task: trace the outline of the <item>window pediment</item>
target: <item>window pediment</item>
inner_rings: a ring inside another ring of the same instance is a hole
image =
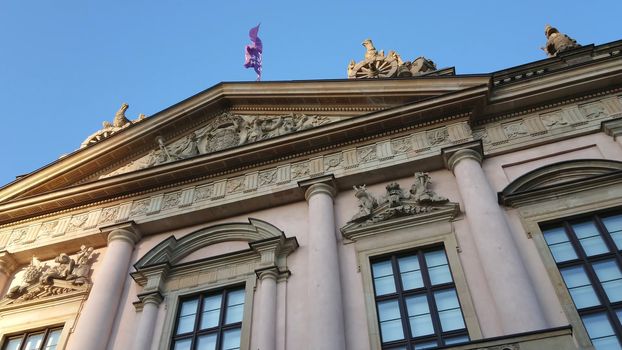
[[[587,190],[607,184],[618,182],[622,179],[622,162],[599,159],[583,159],[577,160],[565,161],[547,165],[529,172],[516,179],[498,194],[499,203],[511,206],[554,197],[568,193]]]
[[[247,241],[251,247],[260,245],[264,241],[282,238],[284,241],[288,241],[290,245],[297,246],[295,238],[285,238],[284,233],[276,227],[264,221],[256,219],[249,218],[249,223],[231,223],[221,224],[204,228],[189,234],[179,239],[172,236],[163,241],[143,256],[134,266],[136,270],[140,270],[150,266],[166,264],[171,265],[175,265],[192,252],[207,246],[228,241]]]

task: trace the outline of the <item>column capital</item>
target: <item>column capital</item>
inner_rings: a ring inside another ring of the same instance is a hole
[[[278,278],[280,274],[278,267],[274,266],[270,267],[256,270],[255,272],[259,280],[261,281],[265,279],[272,279],[276,281]]]
[[[12,254],[7,251],[1,251],[0,254],[0,273],[7,275],[5,276],[10,276],[15,270],[18,265],[17,261],[15,259]]]
[[[140,301],[143,305],[143,306],[150,303],[155,304],[156,306],[160,304],[163,300],[164,299],[160,292],[156,291],[157,292],[152,292],[140,294],[137,296]]]
[[[298,185],[301,189],[305,190],[305,199],[308,201],[310,197],[314,195],[319,193],[323,193],[327,194],[332,198],[336,197],[337,190],[334,174],[329,174],[323,176],[312,178],[307,180],[299,181]]]
[[[601,122],[601,130],[606,134],[613,137],[614,140],[617,140],[618,136],[622,135],[622,117],[619,118],[613,119],[612,119]]]
[[[483,146],[481,140],[472,141],[444,148],[440,152],[446,167],[453,172],[453,170],[456,164],[463,159],[469,158],[475,160],[481,164],[484,154],[483,150]]]
[[[108,245],[112,240],[123,240],[129,243],[133,246],[141,239],[141,234],[138,229],[134,221],[130,221],[122,223],[101,227],[100,231],[107,236]]]

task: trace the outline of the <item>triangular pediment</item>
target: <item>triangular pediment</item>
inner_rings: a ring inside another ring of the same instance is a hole
[[[84,147],[36,171],[26,175],[0,189],[0,208],[6,220],[21,218],[36,212],[40,214],[76,205],[158,187],[181,181],[190,181],[199,175],[204,176],[316,150],[321,147],[350,142],[379,132],[432,121],[452,113],[458,114],[470,111],[474,103],[485,97],[489,76],[438,76],[399,79],[303,81],[252,83],[222,83],[149,117],[117,125],[117,118],[106,126],[111,132],[92,142],[87,142]],[[26,204],[44,197],[47,203],[32,209],[20,209]]]

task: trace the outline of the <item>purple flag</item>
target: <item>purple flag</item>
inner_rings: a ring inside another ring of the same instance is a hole
[[[250,40],[251,38],[252,45],[245,45],[245,61],[244,68],[253,68],[257,74],[257,81],[261,81],[262,61],[262,53],[263,49],[261,40],[258,36],[258,34],[260,24],[250,30],[249,33]]]

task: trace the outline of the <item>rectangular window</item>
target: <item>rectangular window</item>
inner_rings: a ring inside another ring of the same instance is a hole
[[[14,335],[7,336],[2,348],[2,350],[56,350],[62,329],[62,328],[51,328]]]
[[[372,259],[371,264],[376,306],[381,335],[382,349],[388,350],[409,349],[428,349],[446,345],[468,342],[469,338],[444,248],[426,249],[379,258]]]
[[[171,349],[176,350],[235,350],[240,349],[240,342],[245,296],[245,288],[234,288],[205,293],[182,299],[179,306]]]
[[[570,220],[543,226],[543,235],[548,246],[595,349],[622,349],[622,273],[621,269],[622,259],[620,248],[622,248],[622,214],[604,214],[582,219]]]

